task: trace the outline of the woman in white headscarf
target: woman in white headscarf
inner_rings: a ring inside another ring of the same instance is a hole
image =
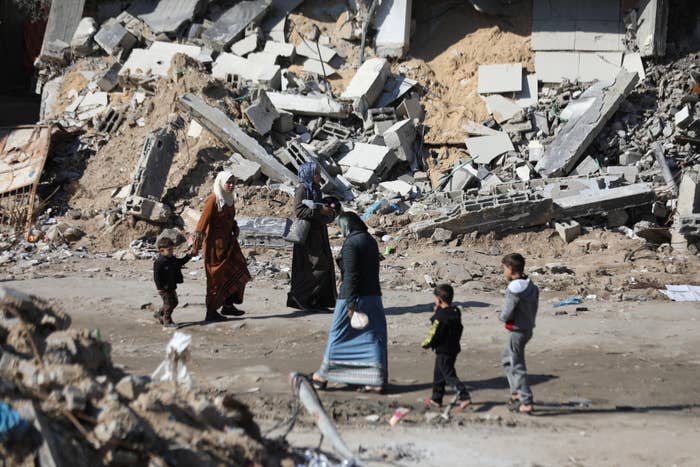
[[[235,219],[234,192],[235,178],[232,172],[222,171],[217,176],[214,183],[213,192],[207,199],[195,231],[195,238],[192,255],[196,255],[199,249],[204,245],[204,259],[207,283],[206,308],[206,321],[220,321],[225,319],[222,315],[241,316],[244,312],[236,309],[235,304],[242,303],[246,284],[251,279],[245,258],[238,243],[239,228]],[[220,315],[217,310],[222,307]]]

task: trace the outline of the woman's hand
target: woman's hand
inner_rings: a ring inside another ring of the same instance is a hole
[[[332,217],[335,215],[335,211],[331,208],[327,206],[324,205],[321,209],[320,211],[322,215],[328,217]]]
[[[198,231],[195,231],[191,236],[191,240],[192,246],[191,255],[196,257],[198,252],[201,247],[203,239],[203,233]]]

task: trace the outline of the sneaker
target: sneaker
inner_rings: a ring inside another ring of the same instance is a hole
[[[234,306],[224,306],[221,311],[221,315],[228,316],[241,316],[245,314],[245,312],[241,310],[240,310]]]

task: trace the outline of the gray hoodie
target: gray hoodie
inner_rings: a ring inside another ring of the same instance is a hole
[[[529,278],[522,278],[511,281],[508,285],[505,296],[505,303],[499,317],[501,321],[505,323],[508,330],[519,331],[526,331],[535,328],[535,321],[538,308],[539,294],[539,288],[531,282]]]

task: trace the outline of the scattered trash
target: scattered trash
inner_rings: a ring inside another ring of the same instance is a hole
[[[583,301],[581,297],[577,296],[571,296],[573,297],[568,297],[560,300],[553,305],[553,307],[560,307],[570,305],[577,305],[583,303]]]
[[[192,379],[187,367],[187,362],[190,356],[189,347],[192,339],[191,335],[186,334],[176,331],[166,347],[166,357],[156,369],[151,376],[152,380],[170,381],[189,388],[192,384]]]
[[[399,407],[394,412],[392,416],[389,421],[390,426],[394,426],[398,424],[404,416],[411,412],[411,408]]]
[[[660,290],[660,292],[664,294],[674,301],[700,301],[700,286],[686,285],[666,285],[666,290]]]

